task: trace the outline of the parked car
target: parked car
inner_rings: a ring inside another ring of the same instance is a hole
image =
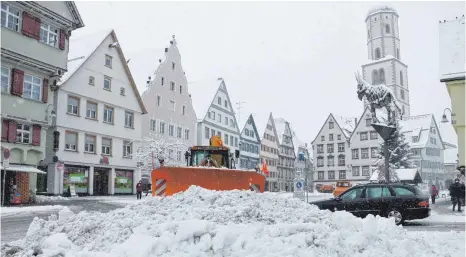
[[[401,184],[370,183],[368,184],[355,186],[342,193],[337,197],[325,200],[310,202],[321,209],[333,211],[347,211],[358,217],[365,217],[370,214],[385,217],[393,217],[397,225],[402,223],[407,220],[420,219],[427,218],[430,214],[431,210],[429,206],[429,196],[425,195],[419,188],[411,185]]]

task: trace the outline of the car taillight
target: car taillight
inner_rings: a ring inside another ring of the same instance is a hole
[[[429,207],[429,202],[427,201],[422,201],[418,203],[418,206],[423,207]]]

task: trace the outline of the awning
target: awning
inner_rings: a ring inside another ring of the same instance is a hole
[[[8,168],[5,169],[8,171],[22,172],[29,173],[35,173],[46,174],[46,172],[40,170],[32,166],[10,164]],[[4,168],[2,164],[1,166],[1,170],[4,170]]]

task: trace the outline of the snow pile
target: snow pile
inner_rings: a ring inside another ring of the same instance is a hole
[[[1,216],[4,217],[12,215],[17,215],[23,213],[29,213],[46,212],[50,212],[62,209],[64,207],[61,205],[48,205],[44,206],[32,206],[12,207],[2,207],[1,210]]]
[[[48,221],[37,218],[33,221],[25,238],[6,245],[2,245],[2,255],[8,253],[14,256],[74,256],[78,257],[105,256],[234,256],[358,256],[398,257],[459,256],[464,252],[464,233],[450,232],[442,235],[422,233],[411,234],[393,224],[393,220],[370,216],[365,219],[354,218],[350,213],[321,211],[314,206],[295,198],[279,197],[271,193],[258,194],[250,191],[210,191],[194,186],[185,192],[166,198],[150,198],[107,213],[94,213],[83,212],[73,215],[65,209],[58,216],[52,215]]]
[[[39,203],[47,202],[58,201],[65,201],[70,200],[70,198],[61,196],[50,196],[40,195],[36,195],[36,202]]]

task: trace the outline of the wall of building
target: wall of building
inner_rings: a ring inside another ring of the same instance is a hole
[[[453,125],[458,136],[458,145],[459,165],[465,165],[466,161],[466,151],[465,147],[466,143],[466,127],[465,118],[466,114],[465,112],[466,108],[465,99],[466,92],[465,87],[465,80],[464,80],[451,81],[446,83],[449,95],[450,95],[452,107],[452,111],[455,115],[452,117],[447,116],[449,120],[453,120]]]
[[[272,115],[270,115],[265,128],[264,133],[261,139],[261,144],[260,157],[261,165],[265,161],[268,167],[269,175],[267,178],[268,188],[269,191],[280,191],[278,182],[279,178],[277,167],[279,159],[278,155],[279,149],[278,141],[276,131],[275,129]]]

